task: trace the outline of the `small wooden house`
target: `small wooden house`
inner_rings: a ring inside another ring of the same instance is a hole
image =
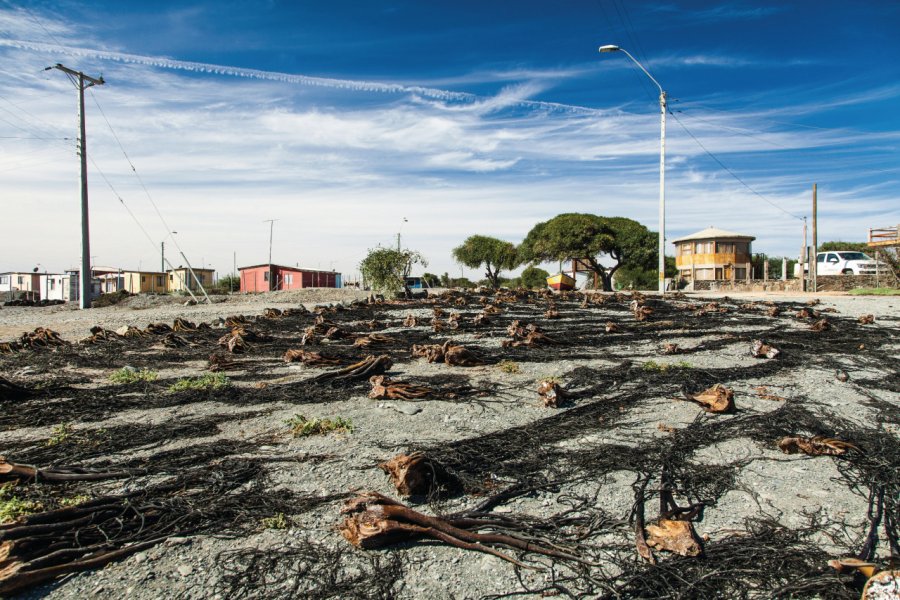
[[[194,292],[199,292],[200,288],[197,279],[204,289],[213,286],[214,269],[193,268],[193,276],[190,268],[180,266],[177,268],[168,270],[168,292],[181,292],[189,289]]]
[[[341,274],[333,271],[325,271],[315,270],[271,264],[264,264],[238,268],[240,275],[240,292],[264,292],[269,291],[298,289],[314,287],[327,288],[341,288]]]
[[[717,280],[728,281],[749,280],[752,274],[751,255],[751,243],[756,237],[710,227],[703,230],[673,241],[676,247],[676,265],[680,277],[688,282]]]
[[[122,284],[124,289],[133,294],[144,293],[155,293],[164,294],[168,292],[168,277],[166,272],[145,271],[122,271]]]

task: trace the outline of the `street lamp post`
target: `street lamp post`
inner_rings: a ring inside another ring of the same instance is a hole
[[[400,252],[401,250],[401,238],[402,228],[404,223],[408,222],[408,218],[404,217],[400,225],[397,236],[397,251]]]
[[[633,61],[650,79],[658,87],[660,94],[659,99],[661,118],[660,152],[659,219],[658,266],[658,289],[661,294],[665,294],[665,139],[666,127],[667,95],[663,88],[641,63],[634,58],[630,53],[616,45],[606,45],[599,47],[599,53],[605,53],[621,51]]]

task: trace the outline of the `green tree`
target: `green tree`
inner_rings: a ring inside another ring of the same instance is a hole
[[[426,283],[430,287],[436,287],[440,286],[440,281],[441,281],[439,276],[435,274],[427,272],[423,274],[422,278]]]
[[[653,268],[647,268],[644,266],[633,266],[626,264],[621,267],[616,273],[615,282],[617,289],[652,290],[658,290],[658,264],[654,264]],[[678,276],[675,258],[671,256],[665,256],[665,273],[666,277],[674,278]]]
[[[580,213],[565,213],[534,226],[520,246],[520,259],[534,263],[582,259],[601,280],[605,291],[612,291],[612,277],[621,266],[651,268],[656,263],[657,251],[657,239],[654,233],[636,221],[621,217],[604,217]],[[610,266],[605,266],[599,262],[602,255],[615,262]]]
[[[550,274],[544,270],[534,266],[529,266],[522,271],[520,278],[522,287],[529,289],[544,288],[548,285],[546,281]]]
[[[856,251],[866,253],[870,253],[872,249],[868,247],[867,242],[854,242],[830,241],[819,245],[818,252],[841,251]]]
[[[454,258],[460,263],[471,268],[478,268],[483,265],[485,269],[485,276],[492,288],[496,289],[500,286],[499,275],[502,270],[512,269],[520,264],[516,247],[510,242],[491,237],[479,235],[473,235],[466,239],[463,244],[453,249],[452,253]]]
[[[359,265],[360,271],[364,279],[371,288],[377,291],[388,293],[403,291],[408,298],[411,292],[405,282],[412,269],[413,265],[420,264],[427,268],[427,261],[419,252],[406,249],[401,251],[391,248],[380,248],[370,249],[367,256]]]
[[[232,292],[240,292],[240,277],[238,276],[229,275],[219,278],[215,285],[209,293],[226,294]]]
[[[476,284],[467,278],[463,277],[458,278],[450,278],[448,287],[468,289],[472,289],[476,287]]]

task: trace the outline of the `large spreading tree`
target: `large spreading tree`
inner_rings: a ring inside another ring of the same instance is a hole
[[[565,213],[534,226],[520,246],[520,258],[530,263],[552,262],[576,259],[581,261],[597,274],[602,283],[604,291],[612,291],[612,277],[621,266],[652,268],[657,259],[657,239],[654,233],[638,222],[624,217],[605,217],[581,213]],[[609,266],[601,264],[602,257],[606,257],[614,263]]]
[[[368,255],[360,264],[360,271],[365,281],[372,289],[386,293],[403,291],[409,298],[410,292],[405,279],[410,275],[414,263],[427,267],[427,261],[419,252],[407,249],[401,250],[380,247],[369,250]]]
[[[500,283],[499,276],[501,271],[513,269],[520,264],[518,251],[512,243],[492,237],[479,235],[473,235],[468,238],[459,246],[453,249],[452,254],[456,261],[470,268],[478,268],[483,265],[485,269],[485,275],[493,289],[499,288]]]

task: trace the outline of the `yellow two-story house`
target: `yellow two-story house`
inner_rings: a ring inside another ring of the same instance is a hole
[[[735,281],[750,280],[752,273],[751,256],[751,243],[756,237],[710,227],[696,233],[674,240],[676,248],[676,265],[680,277],[689,282],[717,280],[722,281]]]

